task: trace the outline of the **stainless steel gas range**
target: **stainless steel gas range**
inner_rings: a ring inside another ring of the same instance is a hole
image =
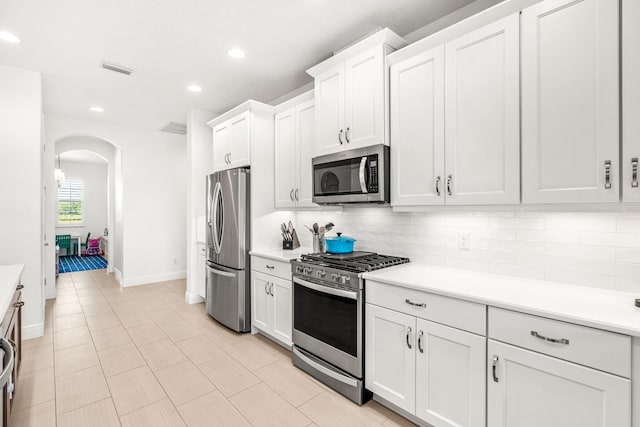
[[[314,254],[304,255],[298,260],[292,261],[293,283],[293,364],[305,371],[358,404],[364,403],[371,395],[364,389],[364,283],[362,273],[409,262],[408,258],[381,255],[370,252],[353,252],[349,254],[336,255],[328,254]]]

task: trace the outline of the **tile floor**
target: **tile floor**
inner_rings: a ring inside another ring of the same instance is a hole
[[[293,366],[287,350],[258,335],[237,334],[221,326],[207,316],[203,304],[188,305],[184,302],[185,280],[178,280],[122,289],[105,270],[61,274],[57,282],[58,298],[46,303],[46,329],[43,337],[26,341],[12,420],[13,425],[35,427],[62,426],[249,426],[402,426],[413,425],[375,402],[359,407],[324,386]]]

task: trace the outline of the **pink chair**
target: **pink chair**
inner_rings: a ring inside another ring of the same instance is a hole
[[[101,246],[100,248],[101,237],[99,237],[94,239],[92,238],[88,238],[87,245],[86,249],[83,252],[83,256],[100,255],[101,253]]]

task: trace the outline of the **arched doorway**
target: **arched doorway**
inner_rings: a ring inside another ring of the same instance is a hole
[[[53,155],[54,169],[60,155],[64,158],[65,154],[74,153],[73,156],[90,156],[105,160],[107,171],[107,213],[106,227],[108,231],[108,240],[106,258],[108,262],[107,272],[112,273],[122,271],[122,231],[121,210],[122,175],[121,168],[122,162],[120,148],[107,139],[89,135],[71,135],[59,139],[54,142],[55,146]],[[54,180],[49,186],[55,191],[46,191],[45,202],[45,230],[51,236],[55,236],[58,223],[57,198],[57,184]],[[45,273],[47,280],[53,286],[46,286],[46,299],[55,298],[56,294],[55,283],[55,245],[50,245],[45,252]],[[82,233],[86,238],[86,232]]]

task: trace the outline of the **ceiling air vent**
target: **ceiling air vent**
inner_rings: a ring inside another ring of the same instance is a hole
[[[176,134],[185,135],[186,135],[187,131],[187,127],[186,124],[178,123],[174,122],[170,122],[170,123],[160,130],[162,131]]]
[[[119,73],[127,75],[131,75],[133,71],[132,69],[128,68],[112,63],[107,62],[103,62],[102,64],[102,68]]]

